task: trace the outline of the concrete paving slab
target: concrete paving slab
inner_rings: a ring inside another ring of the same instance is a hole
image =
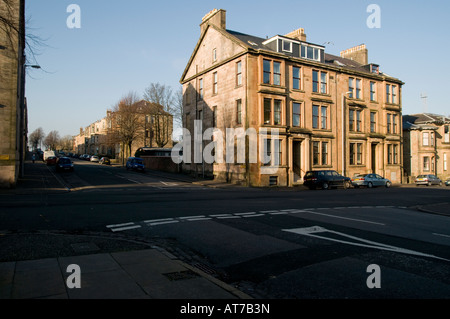
[[[58,258],[59,264],[62,272],[66,273],[68,265],[75,264],[79,266],[82,274],[88,274],[86,273],[105,271],[116,270],[120,269],[120,265],[114,260],[110,254],[106,253],[100,253],[102,254],[83,255],[79,256],[63,257]]]
[[[59,269],[49,268],[45,268],[43,269],[37,269],[26,271],[16,271],[14,278],[11,298],[16,299],[24,299],[39,298],[53,295],[64,294],[66,290],[63,277]]]
[[[201,277],[183,280],[173,281],[168,284],[161,284],[163,285],[156,284],[144,287],[144,289],[152,298],[159,299],[237,299],[236,297],[222,288]]]
[[[45,259],[32,260],[22,261],[18,261],[16,265],[16,272],[27,272],[33,270],[40,270],[44,269],[59,270],[59,266],[58,262],[56,258],[43,258]]]
[[[16,263],[14,262],[8,262],[4,263],[0,263],[0,299],[6,299],[11,297],[15,267]]]
[[[68,294],[70,299],[148,299],[149,297],[141,287],[122,269],[116,269],[116,270],[92,272],[81,274],[81,288],[68,289]]]
[[[114,259],[125,269],[129,269],[140,268],[141,271],[149,272],[150,271],[160,273],[164,273],[180,271],[187,270],[185,268],[175,261],[169,258],[160,252],[156,250],[142,250],[144,251],[120,252],[111,254]],[[140,265],[140,267],[127,267],[132,265]]]

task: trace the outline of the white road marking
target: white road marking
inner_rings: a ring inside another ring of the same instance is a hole
[[[441,234],[437,233],[431,233],[434,235],[444,237],[450,238],[450,235]]]
[[[336,218],[360,222],[373,224],[385,226],[385,224],[375,222],[366,220],[356,219],[344,217],[327,214],[315,212],[309,211],[304,211],[305,213],[319,215]]]
[[[167,221],[159,222],[149,223],[148,226],[154,226],[168,224],[174,223],[178,223],[180,221],[176,220],[171,220],[173,221]]]
[[[175,219],[172,218],[163,218],[165,219],[161,219],[147,220],[143,222],[145,223],[151,223],[165,221],[171,221]]]
[[[255,212],[249,212],[247,213],[236,213],[233,215],[240,216],[253,215],[257,213]]]
[[[263,216],[266,214],[255,214],[251,215],[247,215],[241,216],[245,218],[258,217]]]
[[[113,225],[108,225],[105,227],[110,228],[122,227],[125,226],[134,225],[134,223],[132,222],[128,222],[130,223],[125,223]]]
[[[208,215],[211,217],[215,218],[216,217],[220,217],[231,216],[231,214],[217,214],[213,215]]]
[[[396,252],[401,253],[418,256],[427,257],[448,261],[450,260],[432,255],[419,252],[402,248],[384,244],[371,241],[353,236],[343,233],[325,229],[319,226],[315,226],[307,228],[285,229],[281,231],[289,232],[321,239],[340,243],[362,247],[372,248],[377,249]],[[362,242],[363,243],[357,243],[339,239],[316,235],[314,234],[321,233],[326,233],[326,232],[342,236],[351,239]]]
[[[166,186],[176,186],[179,184],[171,182],[167,182],[159,181]]]
[[[196,218],[186,219],[189,221],[200,221],[207,220],[211,220],[212,218],[207,217],[203,217],[201,218]]]
[[[191,216],[183,217],[179,217],[177,218],[181,220],[188,219],[203,218],[207,217],[204,215],[199,215],[197,216]]]
[[[139,184],[141,184],[141,182],[130,179],[126,179],[129,181]]]
[[[139,228],[142,226],[138,225],[134,225],[136,226],[131,226],[119,228],[112,228],[111,231],[114,232],[123,231],[133,229]]]

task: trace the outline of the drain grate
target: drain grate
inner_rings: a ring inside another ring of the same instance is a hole
[[[187,271],[183,271],[170,273],[162,274],[167,277],[168,277],[169,280],[173,281],[184,280],[199,277],[199,275],[194,272],[190,270],[185,270]]]
[[[216,275],[217,273],[217,271],[207,265],[200,263],[196,263],[192,265],[197,268],[210,275]]]

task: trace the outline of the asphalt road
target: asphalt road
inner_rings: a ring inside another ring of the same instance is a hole
[[[450,188],[441,187],[404,187],[315,191],[300,188],[288,189],[246,188],[238,187],[212,188],[167,178],[148,173],[131,172],[119,167],[110,167],[76,160],[74,173],[54,173],[64,190],[46,195],[29,195],[2,201],[0,215],[1,229],[13,232],[55,231],[82,234],[101,234],[164,244],[173,254],[256,297],[284,299],[289,298],[319,299],[366,298],[404,298],[437,299],[450,297],[450,217],[425,213],[417,210],[420,205],[448,202]],[[381,286],[370,288],[368,281]],[[50,242],[47,249],[53,251]]]

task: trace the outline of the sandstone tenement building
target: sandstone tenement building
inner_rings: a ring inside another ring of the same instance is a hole
[[[264,38],[226,29],[226,11],[215,9],[203,17],[200,27],[201,34],[180,81],[183,86],[184,109],[183,126],[194,135],[195,120],[201,121],[203,131],[214,126],[224,132],[226,128],[238,128],[255,131],[258,154],[264,153],[271,158],[267,163],[259,157],[256,163],[249,160],[255,139],[246,138],[245,159],[211,163],[195,160],[193,151],[190,161],[185,161],[182,168],[186,171],[253,186],[265,186],[272,185],[291,186],[302,183],[306,170],[334,169],[350,177],[358,173],[376,173],[391,179],[394,184],[402,181],[402,81],[383,73],[379,65],[368,62],[368,50],[364,44],[341,52],[339,56],[326,53],[324,46],[308,42],[304,29],[299,29],[287,34]],[[274,138],[269,129],[276,129],[280,134]],[[201,147],[205,149],[209,142],[205,140]]]

